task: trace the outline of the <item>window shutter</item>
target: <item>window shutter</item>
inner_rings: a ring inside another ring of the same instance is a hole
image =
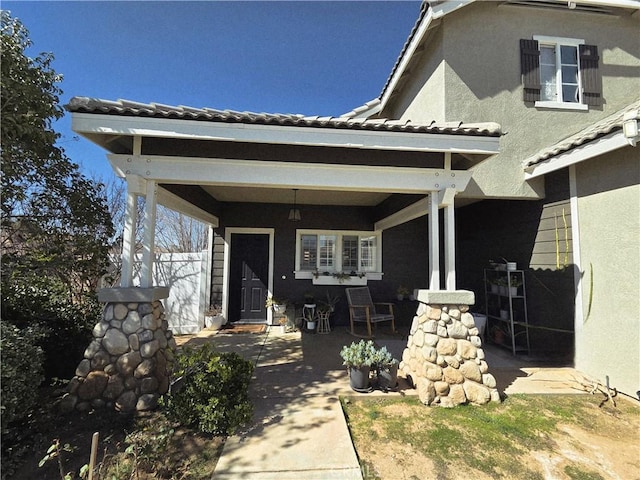
[[[597,46],[587,45],[579,45],[580,68],[582,87],[582,99],[583,103],[593,106],[598,106],[602,104],[602,84],[599,69],[599,59]]]
[[[524,102],[534,102],[540,100],[540,88],[541,90],[539,69],[540,59],[540,55],[538,41],[527,39],[520,39],[521,63],[521,72],[524,92],[523,95]]]

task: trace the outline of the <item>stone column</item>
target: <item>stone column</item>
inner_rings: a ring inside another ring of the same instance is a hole
[[[475,303],[474,293],[469,291],[442,291],[420,290],[417,296],[419,304],[399,369],[418,390],[419,399],[426,405],[438,405],[449,407],[465,403],[485,404],[491,401],[501,401],[495,379],[489,372],[478,330],[475,325],[473,316],[469,311],[469,306]]]
[[[168,297],[169,288],[163,287],[146,288],[124,288],[104,289],[99,294],[99,300],[106,303],[102,319],[93,329],[94,339],[85,351],[84,358],[77,367],[75,376],[69,384],[69,393],[62,399],[61,410],[68,412],[74,410],[87,411],[93,408],[107,407],[125,412],[150,410],[156,407],[160,395],[168,392],[176,342],[165,318],[161,299]]]

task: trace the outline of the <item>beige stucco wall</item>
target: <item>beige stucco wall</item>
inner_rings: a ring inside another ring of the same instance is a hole
[[[542,179],[525,182],[521,162],[540,149],[575,133],[627,105],[637,98],[640,87],[640,44],[638,37],[640,18],[619,17],[569,11],[509,6],[500,6],[498,2],[478,2],[446,16],[429,41],[437,42],[437,48],[425,48],[417,65],[412,67],[414,85],[408,84],[383,114],[425,123],[434,120],[475,122],[493,121],[501,124],[505,134],[501,141],[501,152],[474,167],[474,176],[463,196],[474,197],[535,198],[544,194]],[[542,35],[585,39],[586,44],[595,44],[599,48],[604,89],[604,107],[590,107],[589,111],[554,110],[537,108],[523,102],[521,85],[519,39]],[[444,117],[439,117],[439,107],[444,101]],[[432,71],[437,78],[424,78]],[[426,88],[416,88],[420,83]]]
[[[578,217],[580,233],[580,250],[582,278],[582,321],[577,315],[575,364],[576,368],[604,382],[608,374],[611,385],[626,393],[633,395],[640,389],[640,146],[634,148],[630,147],[576,165],[576,182],[578,201]]]
[[[426,118],[432,120],[445,121],[445,69],[446,65],[443,59],[442,29],[436,29],[430,33],[424,48],[419,57],[410,67],[411,71],[410,75],[399,91],[400,92],[391,104],[389,111],[385,112],[383,117],[409,119],[416,122],[422,121]]]

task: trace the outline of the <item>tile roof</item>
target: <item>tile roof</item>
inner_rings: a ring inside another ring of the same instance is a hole
[[[500,124],[493,123],[432,122],[428,124],[418,124],[410,121],[322,116],[306,116],[298,114],[258,113],[183,106],[172,106],[153,103],[148,104],[124,100],[113,101],[86,97],[73,97],[65,107],[70,112],[140,117],[191,120],[226,123],[234,123],[342,129],[414,133],[464,135],[496,137],[502,134]]]
[[[640,100],[632,103],[626,107],[603,119],[580,131],[575,134],[539,151],[532,156],[523,161],[524,167],[531,167],[551,158],[618,130],[622,130],[623,119],[624,115],[635,110],[636,114],[636,119],[640,121]]]

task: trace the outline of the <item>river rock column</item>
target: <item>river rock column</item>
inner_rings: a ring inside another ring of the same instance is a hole
[[[85,351],[84,358],[77,367],[75,374],[69,385],[69,393],[62,399],[61,410],[68,412],[74,410],[87,411],[93,408],[108,407],[124,412],[143,411],[155,408],[160,396],[168,391],[176,346],[176,342],[165,318],[161,299],[168,297],[168,288],[156,287],[147,289],[129,288],[105,289],[100,292],[99,299],[106,303],[102,319],[93,329],[93,340]]]
[[[475,294],[469,291],[438,291],[420,290],[416,298],[420,302],[413,321],[407,345],[403,353],[400,371],[418,391],[419,398],[424,404],[451,407],[464,403],[485,404],[491,401],[501,401],[495,379],[489,372],[480,337],[473,316],[469,311],[469,306],[475,304]]]

